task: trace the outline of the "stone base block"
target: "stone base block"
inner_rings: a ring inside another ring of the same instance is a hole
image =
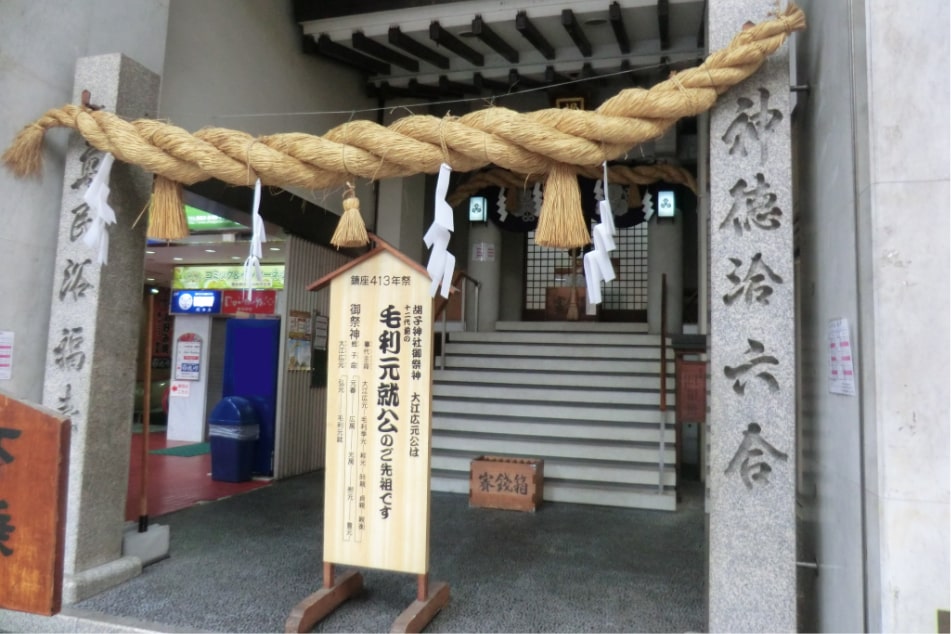
[[[138,557],[141,561],[143,567],[147,566],[169,556],[170,531],[167,525],[149,525],[147,532],[138,532],[137,526],[127,530],[123,535],[122,554],[127,557]]]
[[[63,604],[73,604],[95,595],[141,574],[142,562],[138,557],[121,557],[121,558],[95,568],[75,574],[64,576],[63,593]]]

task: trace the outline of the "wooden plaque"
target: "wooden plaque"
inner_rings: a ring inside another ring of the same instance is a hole
[[[0,608],[50,615],[59,613],[61,605],[70,426],[69,421],[50,412],[25,404],[0,392]]]
[[[706,362],[702,361],[679,359],[676,364],[676,410],[678,422],[704,422],[706,418]]]
[[[328,357],[324,547],[323,561],[418,574],[428,572],[432,350],[432,300],[429,294],[430,280],[427,274],[392,250],[379,250],[335,274],[330,281],[330,320],[327,339]]]

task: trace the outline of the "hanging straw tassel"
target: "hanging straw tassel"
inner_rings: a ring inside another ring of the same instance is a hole
[[[183,191],[181,183],[156,175],[154,179],[150,213],[147,234],[149,238],[168,240],[180,239],[188,236],[189,232],[184,210]]]
[[[348,188],[344,195],[343,204],[344,211],[329,243],[338,248],[364,247],[369,243],[369,239],[364,221],[360,212],[359,202],[352,184],[347,183]]]
[[[35,122],[23,128],[17,135],[0,160],[19,178],[38,174],[42,164],[42,151],[45,132],[45,128]]]
[[[576,172],[572,166],[558,162],[552,168],[548,175],[544,189],[542,206],[535,236],[536,243],[545,247],[568,248],[583,247],[591,241],[581,207],[581,201]]]

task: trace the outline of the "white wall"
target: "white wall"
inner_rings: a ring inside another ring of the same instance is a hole
[[[948,54],[948,5],[941,0],[899,4],[880,0],[831,3],[814,1],[804,4],[810,25],[799,41],[800,82],[811,86],[798,114],[800,169],[802,340],[802,484],[804,557],[816,556],[820,575],[800,574],[806,611],[802,629],[821,631],[935,631],[937,610],[949,606],[949,267]],[[850,319],[858,373],[857,397],[829,394],[825,336],[829,320],[841,316]]]
[[[169,0],[87,0],[73,3],[44,0],[3,0],[0,4],[0,124],[0,145],[5,150],[17,132],[50,108],[62,106],[72,98],[75,63],[78,57],[121,52],[161,75],[163,66]],[[41,178],[17,181],[6,169],[0,169],[0,218],[4,219],[0,237],[0,296],[0,330],[14,330],[16,341],[12,381],[0,381],[0,388],[18,397],[37,402],[41,400],[51,299],[53,290],[53,267],[63,180],[63,164],[67,135],[62,129],[48,133]]]
[[[376,119],[376,113],[364,111],[377,105],[367,98],[361,74],[320,58],[302,54],[299,31],[292,19],[291,0],[171,0],[163,83],[160,101],[160,116],[189,131],[209,126],[237,129],[254,135],[287,132],[301,132],[320,135],[352,118]],[[293,191],[336,213],[342,213],[341,191]],[[363,217],[372,219],[373,207],[372,190],[360,180],[358,189]]]

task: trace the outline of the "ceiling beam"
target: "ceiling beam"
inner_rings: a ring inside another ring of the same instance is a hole
[[[474,73],[473,80],[474,85],[481,91],[508,91],[511,89],[511,85],[505,81],[496,80],[484,77],[482,73]]]
[[[486,24],[481,15],[477,15],[473,20],[471,24],[471,29],[472,33],[488,46],[501,55],[509,62],[515,64],[519,63],[519,55],[518,51],[504,40]]]
[[[657,7],[658,29],[661,50],[667,50],[670,46],[670,38],[669,34],[670,16],[669,0],[658,0]]]
[[[317,52],[322,55],[372,74],[388,75],[390,71],[390,65],[373,58],[362,54],[333,41],[326,34],[321,34],[317,41]]]
[[[611,3],[609,10],[609,20],[617,42],[621,54],[629,54],[631,49],[629,39],[623,21],[620,4],[616,1]]]
[[[516,69],[510,69],[509,74],[509,84],[516,90],[524,88],[539,88],[545,86],[544,82],[539,81],[526,76],[520,75]]]
[[[398,26],[391,26],[388,31],[388,40],[390,44],[402,49],[408,53],[425,61],[441,69],[448,69],[450,65],[448,58],[436,52],[403,33]]]
[[[545,82],[550,84],[557,83],[567,83],[573,80],[570,77],[555,70],[554,66],[547,66],[545,70]]]
[[[467,45],[440,25],[438,21],[434,21],[430,23],[429,32],[430,39],[460,56],[464,58],[472,64],[480,67],[484,65],[484,58],[482,54]]]
[[[472,84],[467,84],[451,80],[445,75],[441,75],[439,78],[439,88],[448,93],[471,94],[477,94],[480,92],[479,88]]]
[[[525,11],[518,11],[516,18],[516,28],[545,58],[551,60],[555,58],[555,52],[553,47],[544,37],[530,20]]]
[[[438,86],[433,86],[421,83],[415,79],[410,79],[408,83],[408,90],[415,96],[428,99],[461,98],[462,94],[457,92],[447,91]]]
[[[592,47],[590,42],[584,32],[574,13],[571,9],[563,9],[561,15],[561,23],[584,58],[592,56]]]
[[[352,47],[357,50],[395,65],[410,71],[415,72],[419,72],[419,62],[415,59],[409,57],[373,40],[365,35],[360,31],[355,31],[352,35]]]

